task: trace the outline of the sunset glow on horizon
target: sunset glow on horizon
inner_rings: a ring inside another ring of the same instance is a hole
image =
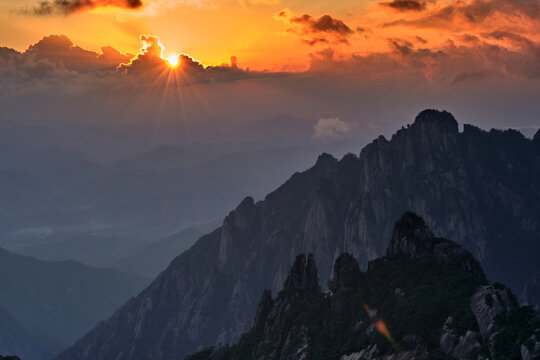
[[[538,3],[526,0],[517,2],[506,0],[495,2],[491,0],[435,1],[413,0],[343,2],[327,4],[323,2],[253,1],[225,2],[202,0],[186,2],[180,1],[150,0],[139,2],[111,2],[91,1],[84,6],[73,0],[73,5],[62,7],[56,3],[46,1],[40,4],[32,0],[9,2],[0,5],[0,30],[5,34],[2,45],[24,51],[29,45],[50,34],[64,34],[77,45],[96,52],[103,46],[111,46],[124,54],[137,51],[139,34],[154,34],[174,53],[185,53],[200,59],[205,65],[221,65],[234,55],[247,67],[254,70],[287,71],[304,71],[312,67],[315,61],[327,59],[349,61],[359,56],[368,57],[374,54],[389,54],[395,57],[404,52],[413,53],[432,52],[457,53],[479,47],[497,47],[501,50],[523,54],[538,46],[540,39],[540,24],[537,17]],[[470,55],[480,57],[487,55],[480,53]],[[425,64],[432,59],[421,59]]]
[[[232,119],[270,118],[285,115],[300,119],[332,119],[331,124],[345,133],[364,130],[369,122],[374,130],[382,124],[366,115],[362,126],[342,125],[343,118],[355,121],[367,106],[375,109],[390,108],[384,103],[398,101],[412,111],[429,106],[462,106],[469,109],[471,94],[484,94],[484,108],[491,109],[494,102],[510,113],[507,101],[527,110],[529,115],[515,127],[535,127],[537,112],[529,99],[538,87],[540,76],[540,2],[531,0],[347,0],[338,2],[274,0],[130,0],[50,1],[23,0],[0,2],[0,31],[4,34],[0,47],[0,73],[3,82],[0,91],[9,94],[61,94],[89,93],[99,97],[113,89],[117,97],[106,97],[112,108],[120,108],[121,98],[125,96],[131,107],[121,114],[127,119],[163,117],[175,122],[182,116],[193,118],[195,113],[213,123],[223,116]],[[502,117],[503,113],[493,107],[493,113]],[[130,110],[138,105],[146,109]]]

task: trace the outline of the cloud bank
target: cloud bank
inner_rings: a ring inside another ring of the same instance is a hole
[[[137,87],[145,88],[165,84],[173,86],[187,85],[197,83],[228,82],[242,79],[271,76],[271,74],[244,70],[238,67],[238,59],[232,56],[230,65],[206,66],[186,54],[179,54],[179,64],[174,68],[162,56],[163,47],[156,36],[148,35],[141,35],[142,48],[138,54],[122,53],[109,46],[102,47],[100,53],[87,50],[73,44],[71,40],[63,35],[50,35],[31,45],[23,52],[0,46],[0,92],[38,91],[44,88],[74,87],[83,90],[106,87],[108,88]]]
[[[143,6],[142,0],[51,0],[46,0],[40,2],[32,7],[23,9],[21,12],[26,14],[43,16],[59,14],[66,15],[77,12],[90,9],[102,7],[115,7],[127,9],[137,9]]]

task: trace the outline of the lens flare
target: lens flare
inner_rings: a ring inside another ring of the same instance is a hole
[[[381,318],[377,317],[377,311],[375,310],[370,309],[368,305],[364,303],[363,306],[365,310],[370,318],[371,319],[375,321],[375,327],[379,333],[385,337],[392,345],[395,349],[399,351],[399,347],[397,343],[391,334],[383,320]]]

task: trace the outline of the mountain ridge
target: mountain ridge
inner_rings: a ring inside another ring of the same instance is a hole
[[[483,130],[467,125],[459,133],[457,123],[449,113],[428,110],[419,114],[413,124],[401,129],[388,140],[381,136],[361,150],[360,156],[348,155],[339,160],[327,155],[320,155],[314,167],[290,177],[288,181],[257,203],[248,197],[226,216],[221,227],[203,237],[189,250],[172,261],[169,267],[148,288],[57,358],[63,360],[81,359],[106,360],[111,358],[135,360],[148,358],[159,359],[187,355],[195,349],[218,343],[231,343],[249,329],[261,290],[270,288],[275,294],[286,279],[288,271],[298,253],[313,253],[318,260],[318,273],[323,284],[330,280],[334,261],[343,252],[351,253],[363,269],[369,261],[383,255],[396,218],[409,209],[422,216],[437,236],[455,239],[479,260],[489,278],[520,288],[526,280],[514,276],[519,273],[530,279],[539,258],[538,242],[540,229],[536,216],[540,211],[540,190],[534,185],[540,183],[540,153],[533,143],[515,131]]]
[[[111,313],[118,306],[146,285],[146,279],[124,273],[114,269],[100,269],[87,266],[71,260],[61,261],[45,261],[26,256],[14,254],[0,247],[0,307],[4,308],[19,322],[26,328],[51,339],[51,346],[56,344],[56,352],[69,345],[79,336]],[[46,349],[46,355],[53,356],[50,349]]]
[[[273,300],[270,290],[264,291],[258,306],[252,328],[234,345],[206,349],[186,358],[186,360],[320,360],[332,359],[351,360],[370,360],[475,359],[530,359],[540,356],[539,314],[529,307],[519,307],[514,295],[502,285],[488,283],[479,264],[470,253],[451,240],[437,238],[416,214],[407,212],[397,221],[385,256],[371,261],[366,272],[361,272],[358,262],[349,253],[343,253],[336,259],[328,291],[322,292],[318,284],[316,265],[312,254],[298,255],[281,290]],[[437,248],[442,244],[451,247],[450,257],[442,256]]]

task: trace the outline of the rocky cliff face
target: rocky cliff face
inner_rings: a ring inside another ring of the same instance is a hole
[[[537,273],[531,281],[526,284],[523,290],[522,297],[522,302],[526,305],[530,305],[534,306],[537,310],[540,309],[540,273]]]
[[[384,254],[396,218],[408,210],[419,213],[437,236],[454,239],[479,259],[489,278],[510,284],[516,288],[525,284],[519,275],[537,272],[539,256],[540,223],[537,215],[540,211],[540,147],[514,130],[487,132],[466,124],[460,133],[456,121],[450,113],[427,110],[418,115],[413,124],[398,131],[390,140],[380,137],[363,149],[359,156],[348,155],[339,161],[328,155],[321,155],[314,166],[305,172],[295,174],[282,186],[257,203],[248,197],[226,217],[221,228],[203,237],[188,251],[177,258],[150,286],[63,354],[57,359],[123,360],[180,358],[198,348],[213,344],[233,342],[250,327],[260,294],[266,287],[276,293],[286,279],[288,270],[299,253],[312,253],[317,258],[320,281],[325,285],[330,278],[334,261],[341,252],[350,253],[365,270],[368,261]],[[447,242],[440,250],[441,256],[452,255],[453,246]]]
[[[282,290],[274,301],[267,290],[260,301],[254,327],[233,346],[205,350],[188,358],[188,360],[282,360],[289,359],[322,360],[330,359],[353,360],[488,359],[526,359],[540,356],[537,334],[540,329],[539,315],[530,308],[519,308],[514,295],[501,284],[488,284],[480,267],[471,254],[454,242],[434,237],[421,218],[411,213],[406,213],[396,224],[386,257],[375,260],[366,273],[362,273],[356,260],[349,254],[342,254],[336,260],[328,292],[324,295],[314,283],[316,271],[313,258],[302,255],[297,257]],[[451,245],[451,257],[441,256],[436,247],[442,242]]]

